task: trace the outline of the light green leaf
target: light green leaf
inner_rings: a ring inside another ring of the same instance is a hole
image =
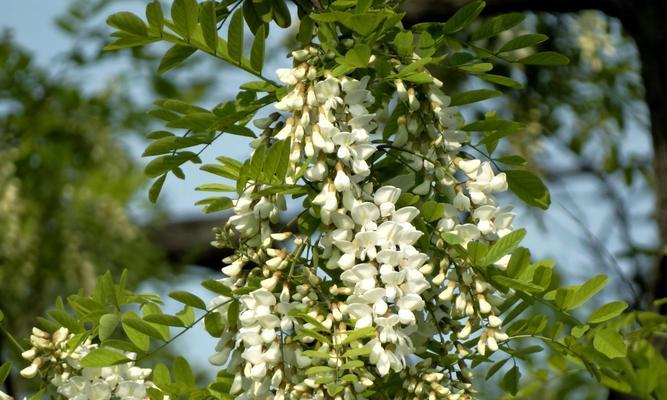
[[[422,216],[426,222],[432,222],[441,218],[442,218],[445,210],[445,205],[434,201],[426,201],[420,208],[420,212]]]
[[[505,171],[509,188],[513,193],[527,204],[544,209],[548,208],[551,201],[549,191],[540,178],[532,172],[524,170],[510,170]]]
[[[199,18],[200,23],[204,40],[210,51],[214,53],[217,51],[218,34],[217,31],[216,5],[214,1],[210,0],[202,3]]]
[[[105,348],[98,348],[89,353],[81,359],[81,364],[83,367],[94,368],[111,366],[126,363],[132,361],[119,352]]]
[[[577,288],[570,300],[566,305],[566,309],[569,310],[575,309],[583,304],[605,287],[608,281],[608,277],[605,275],[596,275]]]
[[[241,62],[243,55],[243,42],[244,32],[243,11],[239,9],[235,11],[231,18],[228,29],[228,52],[231,59],[237,62]]]
[[[116,314],[105,314],[100,318],[99,323],[99,330],[98,335],[100,340],[104,341],[111,337],[120,321],[120,317]]]
[[[318,374],[325,373],[333,372],[335,370],[331,367],[322,365],[323,366],[317,366],[311,367],[305,370],[306,375],[314,375]]]
[[[501,32],[505,31],[521,23],[526,18],[524,13],[515,12],[501,15],[494,17],[485,20],[479,28],[473,33],[472,38],[473,41],[484,39],[494,36]]]
[[[175,381],[184,385],[187,387],[191,387],[195,386],[195,380],[194,375],[191,368],[189,364],[185,358],[178,356],[174,361],[172,368],[174,376]]]
[[[154,178],[179,166],[188,161],[197,162],[202,162],[195,153],[184,151],[186,152],[179,152],[174,155],[167,155],[158,157],[150,161],[145,168],[145,174],[149,177]]]
[[[169,48],[161,60],[157,70],[158,74],[162,74],[173,68],[177,66],[193,54],[196,50],[196,48],[189,46],[184,46],[177,44]]]
[[[587,321],[587,322],[592,324],[604,322],[613,318],[621,314],[628,306],[625,302],[620,301],[616,301],[604,305],[595,310],[590,316]]]
[[[136,15],[130,12],[120,12],[112,15],[107,19],[107,24],[121,31],[137,36],[144,37],[148,35],[146,26],[143,20]]]
[[[485,257],[479,262],[483,266],[487,266],[496,262],[506,255],[512,252],[516,248],[526,235],[526,229],[518,229],[504,236],[491,246]]]
[[[251,67],[256,71],[261,73],[264,61],[265,43],[265,25],[261,25],[258,29],[255,35],[255,38],[252,45],[250,57],[250,61]]]
[[[499,53],[507,52],[523,48],[530,47],[534,46],[547,40],[548,36],[541,34],[525,34],[516,37],[510,40],[501,47]]]
[[[155,339],[165,341],[165,337],[153,326],[149,323],[144,321],[140,318],[133,312],[127,312],[123,314],[121,321],[124,327],[128,326],[133,329]]]
[[[206,309],[206,305],[204,301],[195,295],[191,293],[184,291],[176,291],[169,293],[169,297],[170,297],[182,303],[190,306],[196,308],[204,310]]]
[[[152,314],[146,315],[143,319],[147,322],[165,326],[181,327],[185,326],[184,322],[179,318],[175,316],[166,314],[159,314],[155,313],[157,314]]]
[[[625,357],[627,354],[627,347],[622,336],[617,332],[611,329],[603,329],[594,333],[593,345],[595,349],[609,358],[616,358]]]
[[[394,39],[394,46],[397,52],[401,56],[406,57],[412,55],[414,49],[413,45],[414,37],[413,33],[410,31],[402,31],[397,34]]]
[[[201,185],[195,188],[195,190],[199,191],[220,192],[234,192],[236,191],[235,187],[225,184],[219,183],[215,183],[217,184],[207,184]]]
[[[455,94],[451,96],[451,106],[455,106],[473,103],[500,96],[502,95],[502,92],[496,90],[484,89],[474,90]]]
[[[348,50],[343,59],[342,62],[347,65],[358,68],[364,68],[368,66],[369,61],[371,54],[371,50],[367,45],[362,43],[358,43],[358,44],[349,50]]]
[[[343,354],[343,357],[347,357],[351,358],[369,355],[371,351],[372,350],[368,347],[363,346],[365,347],[360,347],[348,350]]]
[[[175,31],[189,42],[197,24],[199,16],[199,7],[196,0],[174,0],[171,9],[171,14],[174,25]]]
[[[516,61],[516,62],[528,65],[554,66],[561,65],[565,65],[569,63],[569,59],[565,56],[559,53],[551,51],[547,51],[543,52],[539,52],[520,59]]]

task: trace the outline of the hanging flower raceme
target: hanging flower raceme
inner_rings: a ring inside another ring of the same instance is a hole
[[[49,381],[64,398],[77,400],[92,399],[109,400],[119,398],[129,400],[143,400],[147,398],[147,389],[154,386],[148,379],[152,370],[135,366],[133,362],[102,368],[81,367],[81,359],[97,347],[89,339],[79,344],[73,349],[68,348],[68,342],[75,336],[63,327],[50,334],[34,327],[30,339],[32,348],[22,354],[23,358],[31,362],[30,366],[23,369],[20,374],[26,378],[32,378],[39,374]],[[125,356],[130,359],[134,359],[134,354],[129,353]]]

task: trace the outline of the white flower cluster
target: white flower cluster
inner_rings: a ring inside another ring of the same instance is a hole
[[[393,372],[404,377],[405,398],[466,399],[471,397],[470,371],[464,360],[472,351],[460,342],[479,332],[477,352],[482,355],[498,349],[498,343],[509,338],[502,330],[502,321],[496,314],[501,297],[474,270],[469,261],[452,250],[439,235],[454,235],[464,246],[473,241],[492,243],[512,231],[512,208],[499,206],[494,194],[508,190],[504,173],[496,174],[489,163],[463,154],[469,135],[459,129],[463,121],[436,79],[428,85],[414,85],[396,81],[396,92],[405,114],[398,117],[392,145],[404,163],[425,178],[409,191],[420,196],[436,194],[444,210],[438,220],[435,238],[412,225],[420,210],[412,206],[397,207],[403,190],[389,185],[375,187],[371,180],[370,158],[379,150],[370,140],[380,125],[373,109],[376,100],[369,89],[369,77],[359,80],[319,70],[314,47],[294,52],[295,68],[278,70],[278,78],[291,89],[275,107],[288,114],[283,122],[278,115],[257,123],[265,132],[255,143],[290,142],[290,165],[284,182],[295,185],[302,178],[316,193],[307,212],[319,222],[316,243],[288,232],[272,232],[280,211],[287,209],[281,195],[261,196],[259,192],[269,187],[248,182],[225,229],[218,231],[218,245],[235,247],[237,253],[225,259],[223,283],[238,295],[234,298],[219,296],[209,306],[219,311],[226,328],[210,361],[235,375],[231,393],[241,399],[329,398],[325,384],[334,380],[343,384],[335,399],[364,399],[363,392]],[[431,368],[426,360],[415,365],[415,355],[432,338],[439,337],[443,349],[455,350],[460,358],[448,375]],[[348,361],[363,359],[363,367],[347,371],[349,379],[340,382],[333,374]],[[310,265],[312,259],[301,257],[304,246],[317,253],[318,265]],[[336,278],[333,284],[324,285],[318,270]],[[462,382],[451,381],[451,372],[465,377]],[[495,266],[505,269],[509,258],[504,257]],[[322,378],[305,373],[304,369],[318,372]],[[238,312],[238,320],[229,319]]]
[[[108,400],[112,399],[133,400],[142,400],[147,399],[147,388],[154,386],[147,380],[152,370],[138,367],[132,362],[120,365],[101,368],[82,368],[80,360],[91,351],[98,347],[89,340],[84,341],[71,351],[68,347],[68,341],[74,336],[63,326],[51,334],[34,327],[30,339],[33,347],[22,354],[23,358],[31,361],[31,365],[21,371],[21,375],[26,378],[31,378],[39,374],[43,374],[64,398],[74,400]],[[134,354],[127,354],[128,358],[132,358]]]

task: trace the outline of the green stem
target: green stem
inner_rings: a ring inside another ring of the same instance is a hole
[[[17,350],[21,353],[25,352],[26,350],[10,332],[6,330],[6,328],[1,325],[0,326],[0,332],[6,337],[7,337]]]

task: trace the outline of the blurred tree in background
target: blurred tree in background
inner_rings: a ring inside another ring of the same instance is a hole
[[[186,261],[219,270],[220,255],[207,247],[209,228],[217,223],[205,220],[171,222],[139,221],[128,214],[128,206],[145,185],[137,160],[132,159],[122,141],[123,135],[148,132],[146,115],[136,100],[121,90],[108,90],[86,95],[78,85],[60,79],[30,62],[30,57],[6,37],[0,42],[0,249],[0,303],[14,332],[25,331],[35,317],[42,314],[56,296],[89,289],[98,273],[129,268],[135,285],[142,280],[163,277]],[[619,295],[636,308],[650,308],[655,291],[662,288],[654,276],[659,267],[660,243],[655,231],[658,212],[649,201],[647,207],[636,207],[637,199],[655,196],[655,180],[650,151],[640,143],[649,143],[650,116],[647,109],[638,51],[627,29],[615,16],[586,9],[599,7],[583,2],[577,7],[552,8],[538,7],[523,24],[496,40],[501,44],[524,29],[548,34],[552,40],[540,50],[556,50],[569,56],[571,64],[558,68],[508,67],[499,74],[509,74],[524,85],[503,97],[505,117],[525,123],[525,130],[512,137],[512,154],[519,150],[525,160],[507,160],[537,166],[548,180],[565,231],[577,233],[561,240],[581,242],[590,250],[591,265],[568,265],[572,269],[585,267],[587,276],[602,270],[615,282]],[[113,0],[73,1],[66,14],[57,21],[59,26],[72,35],[73,44],[85,37],[86,47],[74,46],[67,56],[73,68],[85,68],[103,59],[124,57],[121,53],[101,53],[108,40],[108,30],[98,21]],[[525,389],[522,398],[562,399],[599,398],[605,394],[578,373],[551,384],[553,390],[545,394],[535,365],[535,385]],[[183,98],[192,103],[205,97],[207,88],[217,79],[221,69],[208,69],[197,82],[180,83],[176,80],[151,74],[152,90],[157,96]],[[458,1],[442,2],[406,1],[405,6],[412,23],[446,18],[460,5]],[[482,74],[469,80],[444,69],[437,71],[447,88],[464,87],[492,90],[507,83]],[[126,72],[151,73],[157,61],[144,48],[131,50]],[[597,230],[582,209],[593,206],[606,216],[606,223]],[[148,240],[151,228],[157,225],[172,232],[168,243]],[[196,243],[206,251],[185,254]],[[567,266],[567,254],[559,254],[558,262]],[[555,225],[543,220],[545,230],[555,230]],[[524,3],[516,11],[531,10]],[[475,112],[484,113],[486,108],[478,105]],[[484,47],[493,48],[494,43],[485,43]]]

